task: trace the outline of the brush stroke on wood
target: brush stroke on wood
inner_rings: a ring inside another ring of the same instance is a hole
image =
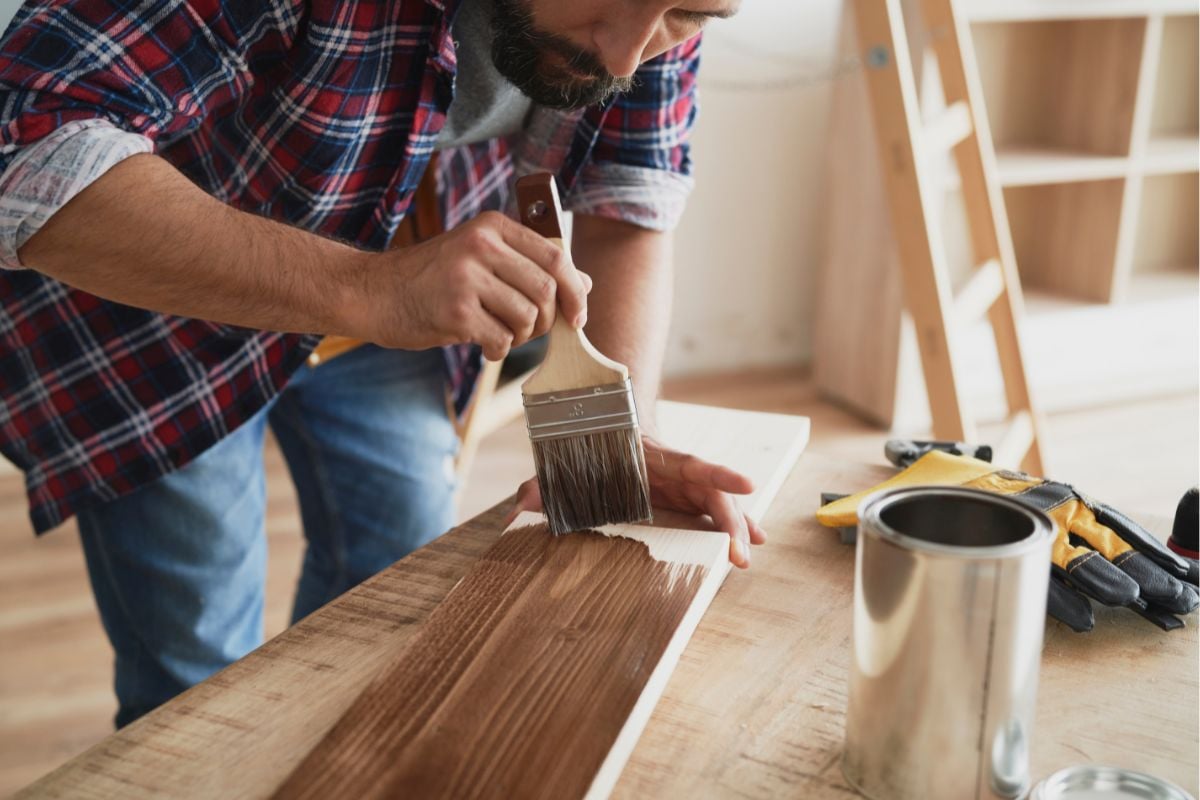
[[[381,673],[278,790],[277,797],[398,797],[584,797],[710,575],[725,568],[726,537],[715,533],[639,530],[639,537],[660,533],[673,542],[661,550],[677,560],[657,560],[647,543],[606,530],[552,536],[543,523],[511,528],[487,553],[435,611],[399,659]],[[697,549],[689,552],[684,542],[689,536]]]

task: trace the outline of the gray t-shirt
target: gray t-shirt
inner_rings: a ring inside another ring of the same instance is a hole
[[[466,0],[459,9],[450,31],[457,44],[457,72],[454,98],[450,106],[445,124],[435,144],[437,150],[481,142],[519,132],[522,128],[533,103],[495,69],[492,59],[491,0]]]

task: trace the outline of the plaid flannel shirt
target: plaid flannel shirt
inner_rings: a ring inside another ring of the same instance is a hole
[[[452,100],[456,61],[450,26],[459,0],[62,0],[24,5],[0,42],[0,452],[25,472],[32,524],[39,533],[54,527],[86,504],[111,500],[183,465],[255,414],[280,390],[319,337],[252,330],[131,308],[73,289],[19,264],[18,249],[57,209],[119,161],[136,153],[156,152],[216,198],[243,210],[375,250],[385,248],[410,205]],[[536,108],[521,135],[441,152],[437,184],[448,229],[486,209],[511,210],[510,187],[515,175],[542,169],[556,172],[567,208],[665,230],[676,224],[691,182],[687,140],[694,119],[698,37],[642,66],[637,88],[607,105],[569,113]],[[461,345],[444,348],[456,409],[464,409],[480,362],[477,348]]]

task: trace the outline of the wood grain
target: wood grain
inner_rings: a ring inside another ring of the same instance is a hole
[[[816,277],[813,331],[813,369],[815,383],[824,395],[852,409],[864,419],[887,428],[896,417],[897,383],[900,379],[902,299],[901,271],[883,184],[866,81],[859,73],[840,78],[833,93],[830,126],[838,135],[831,137],[825,180],[829,183],[827,239],[824,259]],[[848,6],[842,11],[841,56],[859,52],[853,9]],[[923,382],[917,389],[925,409]],[[912,371],[920,378],[919,362]]]
[[[500,536],[510,497],[361,584],[226,669],[54,770],[18,794],[24,797],[110,797],[131,798],[177,796],[231,799],[269,797],[337,722],[379,671],[398,659],[430,614]],[[743,471],[758,487],[742,507],[761,517],[808,438],[808,419],[791,415],[733,411],[675,403],[660,403],[658,417],[664,442]],[[656,524],[669,526],[669,515],[661,514]]]
[[[727,540],[720,533],[688,532],[686,548],[692,557],[683,562],[657,561],[644,542],[593,532],[554,537],[543,523],[513,528],[500,539],[437,608],[401,658],[384,670],[277,792],[275,797],[501,797],[564,798],[585,796],[689,611],[697,600],[707,604],[724,574]]]
[[[615,788],[613,797],[760,797],[853,798],[839,772],[850,636],[853,552],[813,519],[820,491],[856,491],[879,482],[889,469],[808,453],[788,477],[764,522],[772,540],[756,551],[754,569],[731,573],[695,632]],[[426,547],[321,610],[237,664],[47,775],[18,797],[260,797],[269,796],[340,717],[379,668],[400,654],[432,610],[499,536],[503,504]],[[1161,775],[1197,794],[1199,653],[1195,615],[1184,630],[1164,634],[1125,609],[1097,609],[1097,629],[1089,635],[1075,635],[1057,623],[1048,622],[1033,749],[1035,779],[1074,762],[1121,764]],[[1130,426],[1096,418],[1086,430],[1133,430]],[[1125,504],[1132,494],[1099,494]],[[1098,494],[1105,491],[1101,481],[1087,484]]]

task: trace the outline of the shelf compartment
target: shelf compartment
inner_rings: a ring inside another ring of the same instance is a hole
[[[1125,179],[1010,187],[1003,191],[1022,285],[1065,295],[1079,300],[1109,302],[1113,292],[1113,275],[1120,215],[1125,186]]]
[[[1200,209],[1197,198],[1200,193],[1200,175],[1194,172],[1190,174],[1162,175],[1149,176],[1144,180],[1135,243],[1133,262],[1135,273],[1171,271],[1200,272],[1200,254],[1197,242],[1200,231]]]
[[[975,24],[972,28],[992,136],[998,150],[1069,151],[1085,155],[1128,156],[1138,78],[1147,21],[1145,17]]]

